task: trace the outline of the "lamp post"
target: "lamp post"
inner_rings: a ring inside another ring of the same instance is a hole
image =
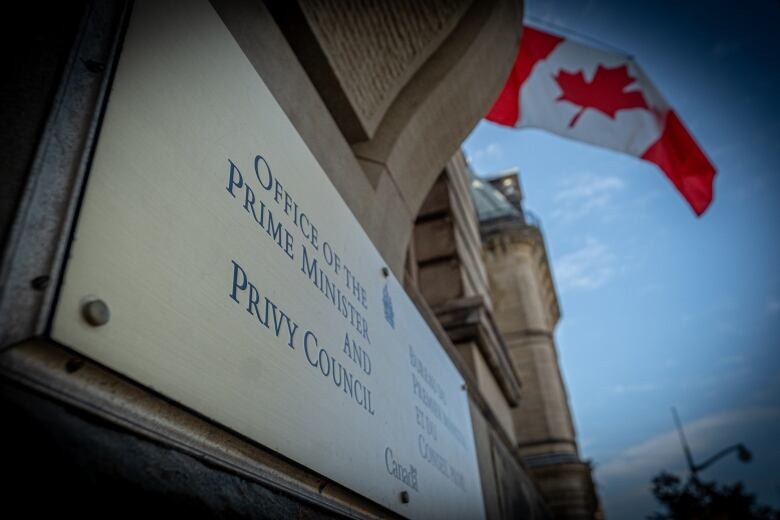
[[[691,480],[698,481],[698,473],[729,453],[735,450],[740,461],[746,463],[752,460],[752,453],[741,443],[736,444],[723,449],[699,464],[695,464],[682,427],[676,408],[672,407],[671,409],[689,469]]]

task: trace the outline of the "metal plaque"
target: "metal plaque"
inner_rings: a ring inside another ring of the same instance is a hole
[[[53,323],[53,338],[83,354],[405,516],[417,518],[483,518],[484,508],[467,398],[460,375],[393,275],[383,271],[383,260],[209,2],[141,1],[135,4],[98,141]]]

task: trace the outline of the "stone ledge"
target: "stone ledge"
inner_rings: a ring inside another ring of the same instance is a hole
[[[505,342],[497,326],[492,311],[487,307],[484,297],[478,295],[456,299],[432,308],[453,343],[460,343],[468,341],[476,342],[481,353],[487,362],[505,397],[510,406],[515,406],[519,403],[521,383],[508,356]]]

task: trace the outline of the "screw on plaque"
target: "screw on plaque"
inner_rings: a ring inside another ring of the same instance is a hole
[[[74,373],[79,370],[84,366],[84,360],[77,358],[72,358],[67,361],[65,367],[66,373]]]
[[[36,277],[31,280],[31,286],[34,290],[41,291],[47,288],[49,284],[50,277],[45,275],[41,275]]]
[[[101,326],[106,324],[110,319],[110,309],[104,301],[99,299],[94,299],[84,303],[82,307],[82,315],[87,322],[88,323],[93,326]]]
[[[82,61],[89,72],[96,73],[101,73],[105,71],[105,64],[91,59],[83,60]]]
[[[400,492],[400,499],[403,504],[409,503],[410,499],[408,491],[404,491],[406,490]]]
[[[389,269],[386,267],[382,267],[381,271],[383,276],[383,277],[387,278],[389,275]]]

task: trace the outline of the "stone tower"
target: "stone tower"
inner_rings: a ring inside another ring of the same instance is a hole
[[[522,395],[517,407],[511,409],[519,456],[531,473],[555,518],[594,518],[599,510],[589,464],[579,458],[575,431],[564,382],[560,370],[554,336],[554,331],[560,317],[560,310],[542,233],[535,217],[523,211],[521,190],[517,170],[512,170],[485,181],[472,179],[472,191],[480,222],[485,264],[496,321],[506,343],[510,359],[522,383]]]

